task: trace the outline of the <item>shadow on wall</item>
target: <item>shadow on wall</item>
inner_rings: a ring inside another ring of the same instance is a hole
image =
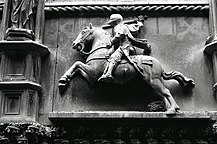
[[[112,110],[119,111],[165,111],[165,105],[161,97],[158,96],[150,86],[140,79],[136,78],[129,82],[125,84],[121,85],[115,84],[111,84],[100,82],[94,83],[96,85],[90,86],[88,82],[79,75],[78,75],[72,79],[69,84],[67,89],[60,96],[61,101],[65,101],[62,103],[67,103],[68,107],[68,111],[75,110],[95,110],[100,111],[98,110],[104,111],[102,110],[108,111]],[[179,96],[185,93],[187,97],[191,97],[193,92],[181,87],[177,82],[172,81],[168,81],[166,85],[170,87],[172,93]]]

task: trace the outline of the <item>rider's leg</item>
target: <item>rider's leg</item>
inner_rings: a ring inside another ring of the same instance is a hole
[[[103,74],[98,80],[98,81],[109,78],[113,78],[112,73],[112,72],[115,67],[117,63],[115,59],[111,58],[106,66],[105,70],[104,70]]]
[[[107,73],[109,65],[109,63],[108,61],[104,70],[103,75]]]
[[[106,73],[103,74],[107,77],[112,77],[112,72],[113,70],[116,65],[116,61],[113,59],[111,59],[108,65]]]
[[[109,61],[105,69],[103,75],[97,80],[99,81],[103,79],[112,78],[113,78],[112,76],[112,72],[115,67],[116,67],[117,63],[118,63],[120,62],[123,55],[123,53],[121,49],[118,49],[110,56]]]

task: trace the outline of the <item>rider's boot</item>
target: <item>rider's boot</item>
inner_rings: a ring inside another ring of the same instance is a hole
[[[99,81],[109,80],[110,78],[110,80],[113,79],[112,72],[115,66],[115,61],[110,61],[107,68],[105,68],[105,70],[103,74],[98,80]]]

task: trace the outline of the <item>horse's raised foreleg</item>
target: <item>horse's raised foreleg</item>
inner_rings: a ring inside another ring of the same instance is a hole
[[[58,86],[61,87],[65,87],[69,82],[72,77],[75,73],[79,72],[86,78],[88,77],[87,70],[88,72],[87,68],[88,70],[88,65],[85,64],[80,61],[76,61],[64,74],[59,80],[59,82]]]
[[[161,96],[166,98],[168,101],[170,105],[170,108],[167,108],[167,112],[168,116],[170,114],[176,114],[176,112],[180,109],[178,105],[175,101],[170,92],[162,83],[161,80],[156,78],[156,79],[151,80],[150,83],[150,84],[157,94]]]

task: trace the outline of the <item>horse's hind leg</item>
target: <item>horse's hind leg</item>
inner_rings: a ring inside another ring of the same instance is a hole
[[[172,106],[169,108],[167,108],[167,114],[176,114],[176,112],[180,109],[178,105],[175,101],[170,92],[162,83],[160,79],[154,79],[150,81],[151,86],[152,86],[157,93],[159,95],[167,99],[169,103]]]

